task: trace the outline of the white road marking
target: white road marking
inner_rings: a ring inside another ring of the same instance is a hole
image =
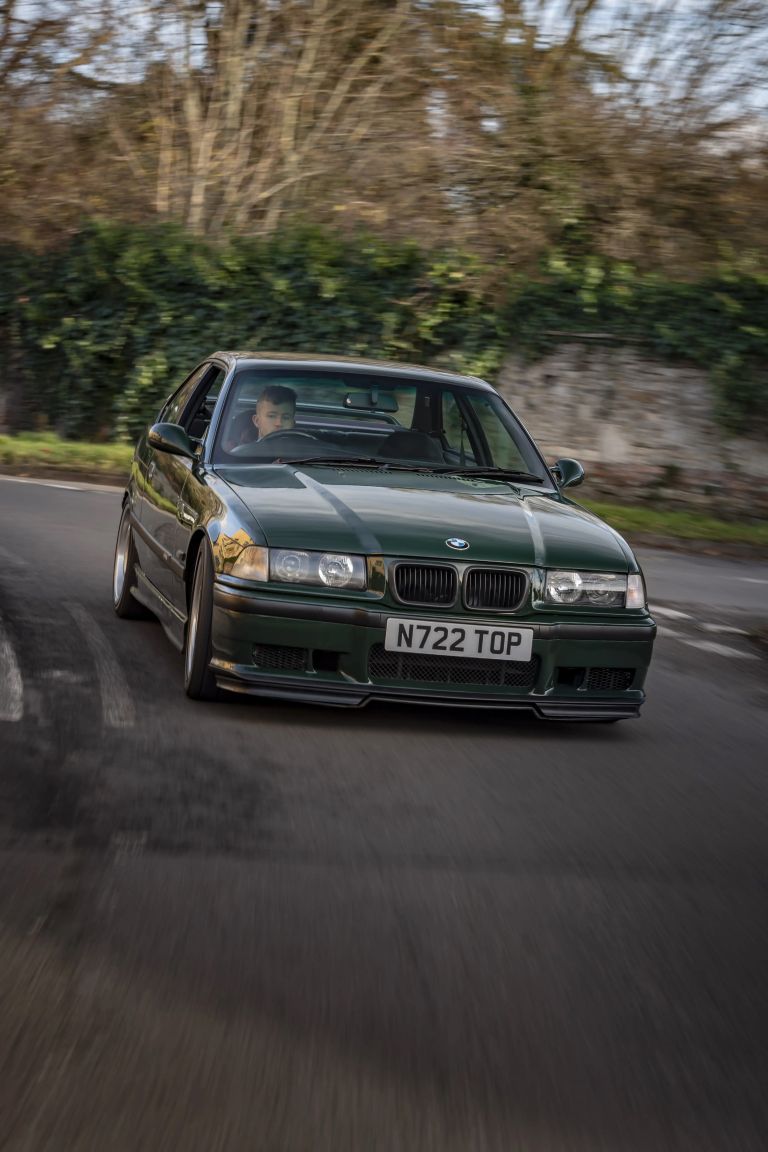
[[[12,483],[29,484],[52,487],[74,491],[97,491],[113,493],[123,491],[125,486],[101,484],[83,481],[68,483],[40,478],[22,477],[7,475],[0,473],[0,480]]]
[[[661,626],[657,628],[657,636],[676,638],[682,638],[683,633],[665,626]]]
[[[127,682],[110,644],[102,630],[90,614],[79,603],[73,602],[65,605],[84,635],[95,661],[99,683],[104,722],[111,727],[131,727],[135,722],[135,711]]]
[[[7,632],[0,617],[0,721],[18,721],[22,718],[24,709],[23,702],[23,683],[15,652]]]
[[[40,680],[50,681],[74,685],[80,685],[85,683],[86,679],[82,674],[64,669],[45,669],[39,675]]]
[[[698,649],[720,655],[731,657],[738,657],[744,659],[755,660],[760,658],[756,654],[744,652],[712,641],[687,639],[683,639],[683,643]]]
[[[745,582],[757,584],[763,584],[768,585],[768,579],[756,578],[737,577],[736,579],[742,582]]]
[[[0,545],[0,560],[6,565],[23,569],[29,568],[28,562],[10,550]]]
[[[747,636],[750,635],[746,630],[731,626],[703,622],[700,626],[702,630],[712,633]]]
[[[652,614],[673,619],[691,619],[690,614],[674,609],[662,607],[652,606],[651,609]]]

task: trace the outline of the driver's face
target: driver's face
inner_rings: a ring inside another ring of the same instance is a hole
[[[295,414],[294,407],[289,403],[276,404],[269,401],[260,401],[252,418],[253,423],[257,428],[261,438],[278,431],[291,430],[295,425]]]

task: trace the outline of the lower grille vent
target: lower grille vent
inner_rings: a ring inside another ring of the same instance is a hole
[[[622,691],[630,688],[634,675],[634,669],[599,667],[589,669],[587,680],[587,689],[597,691]]]
[[[528,662],[501,661],[407,653],[389,652],[380,643],[372,647],[369,654],[369,677],[372,681],[391,680],[504,687],[516,687],[530,690],[534,685],[538,676],[539,659],[536,655]]]
[[[279,671],[304,671],[307,666],[308,651],[302,648],[287,646],[263,644],[258,644],[253,647],[253,659],[255,664],[262,668]]]

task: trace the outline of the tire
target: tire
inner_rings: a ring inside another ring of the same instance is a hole
[[[212,558],[208,544],[204,540],[199,549],[196,558],[190,597],[184,649],[184,684],[186,693],[190,698],[198,700],[213,700],[219,695],[213,672],[210,668],[212,648],[213,572]]]
[[[117,536],[113,566],[113,605],[117,616],[126,619],[146,619],[151,613],[133,597],[131,590],[136,584],[137,555],[130,522],[130,513],[127,503],[123,508]]]

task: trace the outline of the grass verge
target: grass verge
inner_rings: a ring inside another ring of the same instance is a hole
[[[706,541],[725,544],[742,544],[761,549],[768,549],[768,521],[753,521],[723,520],[692,511],[655,509],[644,506],[628,506],[602,502],[584,501],[583,505],[630,539],[640,536],[656,536],[685,541]]]
[[[133,450],[132,446],[116,444],[98,444],[64,440],[51,433],[41,433],[18,436],[0,436],[0,466],[20,471],[42,469],[60,470],[71,474],[82,473],[83,477],[128,476]]]

